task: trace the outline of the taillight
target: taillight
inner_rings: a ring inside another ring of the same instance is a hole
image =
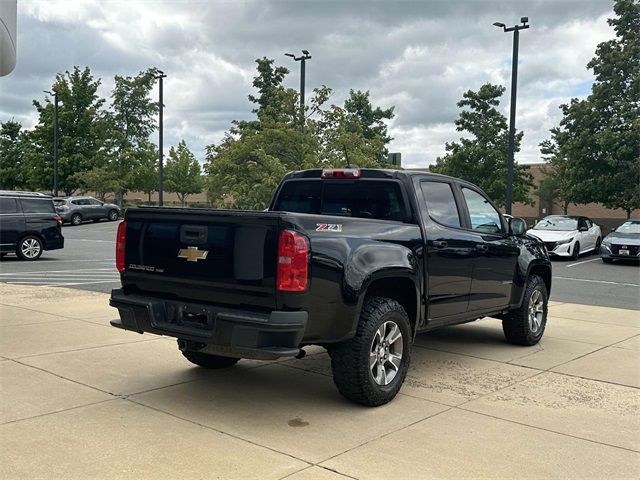
[[[55,216],[54,214],[54,218],[58,224],[58,225],[62,225],[63,222],[62,217],[56,214]]]
[[[277,290],[282,291],[300,292],[306,290],[308,285],[308,265],[309,245],[307,239],[299,233],[289,230],[283,230],[279,235],[278,253],[277,276],[276,280],[277,286]]]
[[[123,272],[125,269],[125,255],[126,233],[126,222],[122,221],[118,226],[116,238],[116,267],[119,272]]]

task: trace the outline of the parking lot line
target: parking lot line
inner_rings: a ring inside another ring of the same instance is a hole
[[[629,286],[640,287],[640,284],[618,282],[598,280],[583,279],[568,277],[555,276],[554,279],[575,281],[591,283],[597,283],[617,285],[625,286]]]
[[[571,264],[565,266],[567,267],[567,268],[583,264],[600,260],[600,258],[595,258],[593,259],[587,260]]]

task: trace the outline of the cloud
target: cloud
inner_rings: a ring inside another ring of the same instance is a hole
[[[37,121],[31,100],[43,97],[42,91],[50,87],[56,73],[87,65],[104,82],[99,93],[108,98],[115,74],[132,75],[153,65],[165,71],[165,144],[167,148],[184,138],[202,162],[205,145],[220,140],[233,119],[249,119],[252,106],[248,101],[256,58],[267,56],[292,69],[285,84],[298,88],[298,66],[283,54],[308,48],[313,56],[307,67],[307,91],[322,84],[335,88],[333,102],[341,102],[351,89],[370,90],[373,102],[384,107],[395,105],[396,117],[391,124],[392,150],[402,152],[405,166],[426,166],[444,153],[444,143],[460,137],[453,124],[458,112],[456,105],[463,92],[489,82],[510,86],[511,37],[492,26],[493,21],[516,23],[522,15],[528,15],[532,26],[521,34],[517,128],[526,131],[518,161],[540,161],[538,145],[560,118],[558,106],[573,97],[588,94],[593,75],[585,67],[598,43],[614,36],[605,19],[613,14],[610,0],[426,1],[256,1],[99,1],[36,0],[18,3],[18,64],[12,75],[0,78],[0,121],[15,117],[29,128]],[[508,96],[504,97],[500,108],[508,115]]]

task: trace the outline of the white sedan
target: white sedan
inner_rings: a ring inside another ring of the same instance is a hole
[[[548,251],[551,256],[571,257],[576,260],[582,252],[598,251],[602,240],[602,234],[599,226],[594,224],[589,218],[580,216],[551,215],[546,217],[539,222],[531,229],[527,233],[538,238],[544,242]]]

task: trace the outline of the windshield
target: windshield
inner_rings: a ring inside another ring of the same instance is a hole
[[[622,233],[633,234],[640,234],[640,222],[625,222],[625,223],[616,229],[616,232]]]
[[[389,220],[404,221],[407,217],[406,210],[399,183],[395,181],[385,180],[338,180],[334,181],[314,179],[307,180],[289,180],[284,183],[277,197],[272,210],[314,214],[320,214]]]
[[[537,230],[562,231],[573,231],[578,229],[578,224],[577,219],[568,218],[564,217],[549,217],[542,220],[535,225],[534,229]]]

